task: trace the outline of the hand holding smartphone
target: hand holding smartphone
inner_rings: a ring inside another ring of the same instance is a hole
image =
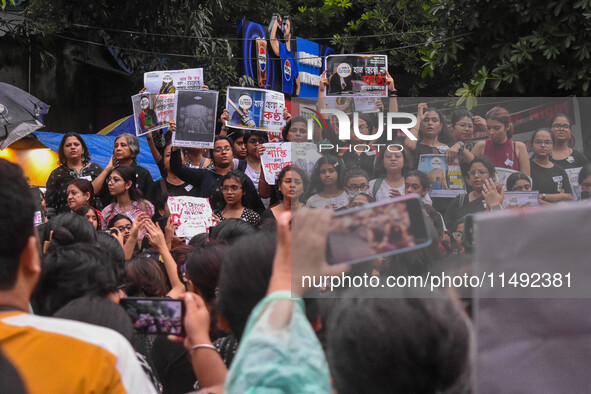
[[[185,332],[183,324],[185,313],[185,306],[183,300],[172,299],[168,298],[151,298],[129,297],[120,299],[120,304],[126,311],[132,320],[134,330],[138,333],[144,334],[185,336]]]
[[[425,247],[431,243],[426,218],[420,197],[416,194],[412,194],[334,213],[331,224],[327,247],[328,247],[327,256],[329,264],[337,264],[344,263],[351,264],[387,256]]]

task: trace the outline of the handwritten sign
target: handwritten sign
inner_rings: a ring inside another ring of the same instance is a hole
[[[261,156],[261,160],[264,171],[265,180],[270,185],[274,185],[277,176],[284,167],[291,164],[291,143],[287,142],[283,143],[268,143],[264,144],[265,150]]]
[[[192,237],[198,234],[206,233],[208,228],[214,225],[212,218],[213,213],[208,199],[195,197],[181,196],[170,196],[167,201],[172,222],[178,225],[176,232],[177,237]]]

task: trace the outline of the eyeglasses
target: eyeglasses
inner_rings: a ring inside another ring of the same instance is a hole
[[[591,184],[589,183],[583,183],[582,182],[581,187],[583,190],[587,190],[587,191],[591,190]]]
[[[557,124],[552,124],[552,128],[557,129],[569,129],[572,127],[568,124],[559,124],[555,123]]]
[[[472,123],[468,124],[469,123],[465,123],[461,122],[463,123],[458,123],[457,125],[462,128],[474,129],[474,125]]]
[[[552,140],[534,140],[534,144],[539,145],[553,145],[553,144]]]
[[[462,232],[453,232],[453,235],[454,239],[461,239],[461,238],[463,234]]]
[[[215,153],[228,152],[232,151],[232,148],[228,146],[229,147],[221,148],[215,148],[214,151]]]
[[[257,139],[249,139],[248,142],[249,143],[254,145],[259,144],[263,144],[264,142],[263,140]]]
[[[489,174],[488,170],[484,169],[480,169],[478,170],[471,170],[468,172],[469,176],[475,176],[477,174],[481,175],[485,175]]]
[[[367,184],[363,184],[359,185],[355,184],[350,184],[352,185],[347,186],[347,190],[348,189],[352,191],[365,191],[369,189],[369,185]]]
[[[239,190],[243,188],[240,186],[233,185],[231,186],[223,186],[222,189],[223,192],[229,192],[230,190],[234,192],[238,191]]]
[[[123,226],[118,226],[117,229],[121,232],[125,231],[126,230],[130,231],[132,227],[132,226],[130,223],[129,225]]]
[[[116,183],[120,181],[122,181],[122,179],[117,177],[110,177],[107,179],[107,183]]]

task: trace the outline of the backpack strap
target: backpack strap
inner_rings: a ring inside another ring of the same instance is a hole
[[[376,195],[382,184],[384,180],[383,176],[379,178],[377,178],[376,181],[373,186],[372,191],[373,197],[376,198]]]

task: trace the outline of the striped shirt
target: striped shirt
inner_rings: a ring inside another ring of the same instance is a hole
[[[18,311],[0,312],[0,346],[5,355],[18,371],[29,393],[121,393],[132,392],[143,393],[157,393],[143,371],[129,342],[120,334],[110,329],[68,320],[36,316]]]

